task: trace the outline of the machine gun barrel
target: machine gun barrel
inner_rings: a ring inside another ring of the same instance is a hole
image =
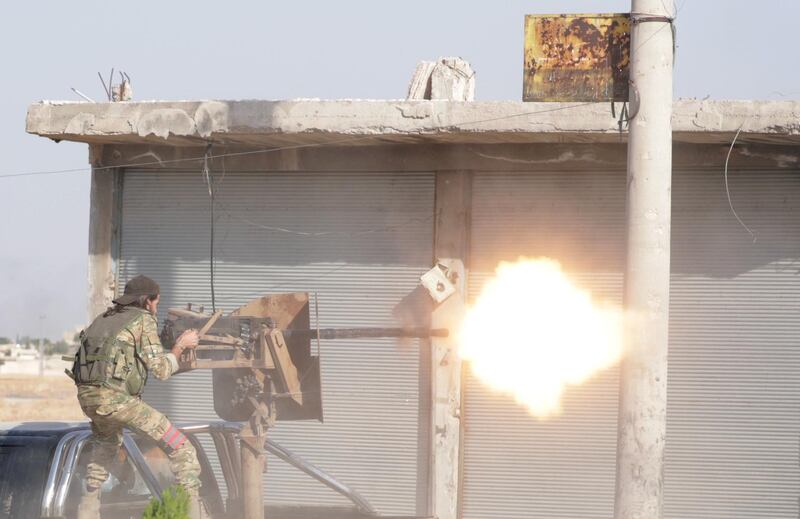
[[[313,339],[317,337],[327,340],[344,339],[369,338],[415,338],[448,337],[449,333],[449,329],[439,328],[435,329],[415,327],[409,328],[332,328],[310,329],[289,329],[283,330],[283,334],[286,338],[303,337],[301,338]]]
[[[161,335],[163,344],[169,348],[188,329],[198,329],[200,345],[184,352],[178,360],[181,370],[211,369],[214,390],[214,409],[220,417],[226,420],[256,423],[256,429],[270,426],[273,420],[284,421],[322,419],[322,383],[319,351],[311,347],[316,338],[328,340],[374,338],[412,338],[421,339],[449,337],[449,330],[441,328],[401,326],[397,327],[322,328],[312,327],[311,319],[308,293],[304,292],[266,295],[251,301],[226,315],[218,311],[208,316],[202,307],[194,312],[189,304],[186,308],[170,308]]]

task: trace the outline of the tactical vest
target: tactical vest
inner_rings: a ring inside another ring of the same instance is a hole
[[[137,308],[128,308],[122,311],[106,317],[100,316],[85,330],[80,333],[81,344],[74,358],[73,368],[69,373],[77,385],[89,385],[106,387],[137,397],[142,391],[147,380],[147,369],[135,345],[126,341],[118,340],[117,336],[145,311]]]

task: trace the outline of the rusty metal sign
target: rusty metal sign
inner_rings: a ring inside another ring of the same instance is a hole
[[[525,35],[523,101],[628,101],[628,89],[630,46],[629,14],[573,14],[569,15],[527,15],[525,19]]]

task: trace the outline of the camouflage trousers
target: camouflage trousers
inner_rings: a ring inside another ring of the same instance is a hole
[[[170,467],[180,485],[186,489],[190,496],[197,496],[200,485],[200,467],[195,449],[189,440],[162,414],[138,398],[131,398],[124,402],[100,405],[82,405],[83,411],[91,421],[92,435],[89,441],[90,459],[87,469],[86,488],[98,488],[108,477],[108,468],[114,463],[122,443],[124,427],[152,439],[164,450],[170,460]]]

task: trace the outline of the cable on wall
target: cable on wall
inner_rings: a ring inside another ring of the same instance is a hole
[[[209,164],[209,159],[211,155],[212,143],[207,144],[203,160],[203,175],[208,187],[208,191],[210,199],[210,260],[209,264],[210,268],[210,284],[212,312],[216,312],[215,281],[215,260],[214,249],[215,227],[215,189],[213,178],[213,174],[210,169]]]

